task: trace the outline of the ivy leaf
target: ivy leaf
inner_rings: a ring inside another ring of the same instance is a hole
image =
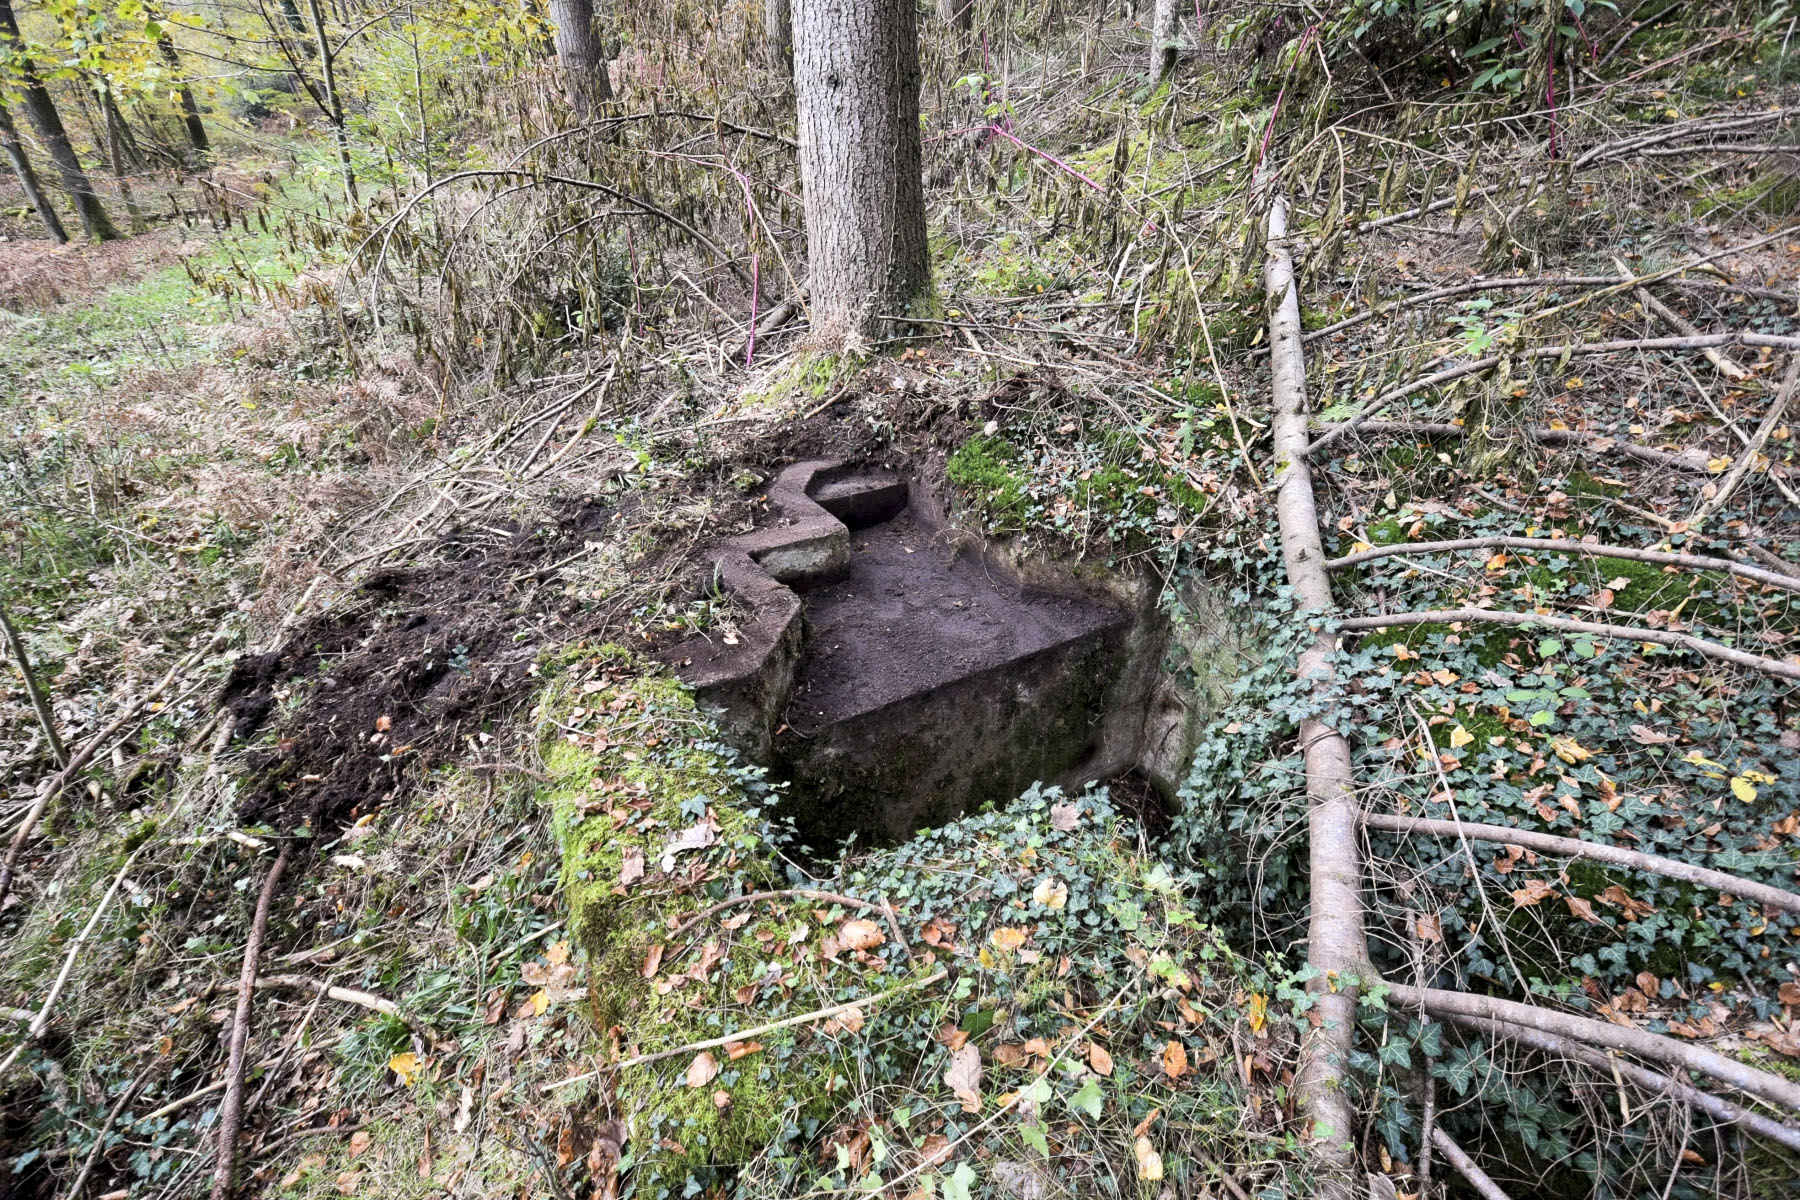
[[[1080,1089],[1067,1099],[1068,1105],[1074,1110],[1085,1113],[1090,1119],[1097,1119],[1101,1116],[1104,1106],[1104,1096],[1096,1078],[1090,1075]]]

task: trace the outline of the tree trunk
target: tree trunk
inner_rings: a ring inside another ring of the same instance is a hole
[[[1360,845],[1351,751],[1344,735],[1317,715],[1303,719],[1299,728],[1308,797],[1310,912],[1307,961],[1318,973],[1310,984],[1320,1024],[1305,1034],[1295,1086],[1310,1121],[1314,1154],[1320,1165],[1318,1194],[1328,1200],[1348,1200],[1353,1194],[1354,1112],[1346,1069],[1353,1041],[1357,991],[1363,974],[1373,975],[1364,934],[1360,890]],[[1314,703],[1326,712],[1339,709],[1331,660],[1338,637],[1326,622],[1334,606],[1307,459],[1307,402],[1300,313],[1287,237],[1285,202],[1277,196],[1270,211],[1266,276],[1280,536],[1288,579],[1299,605],[1319,631],[1298,658],[1297,675],[1311,684]]]
[[[813,340],[822,347],[851,345],[881,336],[888,317],[900,315],[929,291],[931,283],[921,175],[917,17],[915,0],[795,0],[793,21],[796,99],[811,279]]]
[[[944,20],[958,35],[965,37],[973,30],[974,0],[940,0],[940,12]]]
[[[67,243],[69,239],[58,215],[43,191],[8,110],[0,104],[0,149],[4,151],[27,199],[34,208],[54,240],[60,244]]]
[[[1153,16],[1150,74],[1153,83],[1159,83],[1172,72],[1176,64],[1179,48],[1179,22],[1182,0],[1155,0]]]
[[[123,117],[105,87],[96,94],[103,114],[115,178],[128,214],[131,230],[134,235],[144,233],[148,227],[130,189],[127,166],[141,166],[141,160],[134,147],[128,143]]]
[[[182,69],[180,59],[171,37],[165,29],[157,39],[159,51],[165,63],[179,81],[178,90],[179,103],[183,112],[190,146],[198,153],[203,154],[210,152],[210,143],[201,119],[200,113],[189,84],[181,74]]]
[[[557,55],[567,77],[567,97],[572,110],[585,119],[594,103],[610,100],[612,96],[608,73],[593,30],[593,0],[550,0]]]
[[[792,0],[764,0],[763,10],[765,41],[772,65],[791,77],[793,70]]]
[[[97,241],[115,240],[123,236],[109,219],[71,144],[55,105],[24,48],[25,44],[13,10],[12,0],[0,0],[0,42],[10,39],[15,44],[14,61],[27,115],[49,154],[63,184],[74,203],[88,238]]]
[[[353,207],[361,207],[350,150],[345,117],[337,82],[334,57],[326,30],[325,19],[319,0],[309,0],[309,10],[313,23],[324,93],[326,115],[332,127],[348,198]]]

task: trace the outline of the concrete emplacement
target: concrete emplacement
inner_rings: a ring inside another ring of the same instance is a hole
[[[1166,622],[1129,580],[1075,577],[1044,563],[1013,564],[951,529],[935,499],[918,480],[814,460],[785,469],[768,494],[784,523],[731,540],[714,556],[718,579],[749,612],[733,645],[716,638],[692,638],[670,652],[702,704],[717,708],[727,735],[789,785],[784,807],[807,838],[822,847],[854,832],[865,839],[898,840],[989,802],[1005,803],[1036,782],[1074,788],[1138,768],[1167,792],[1173,781],[1159,777],[1174,712],[1158,668],[1168,643]]]

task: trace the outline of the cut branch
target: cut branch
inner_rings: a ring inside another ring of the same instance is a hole
[[[1699,1045],[1653,1034],[1632,1025],[1620,1025],[1533,1005],[1487,996],[1391,983],[1387,987],[1400,1005],[1444,1018],[1473,1017],[1497,1021],[1566,1038],[1592,1046],[1601,1046],[1636,1054],[1655,1061],[1696,1071],[1764,1100],[1800,1113],[1800,1083],[1754,1068]]]
[[[1800,681],[1800,662],[1769,658],[1683,633],[1582,621],[1537,614],[1466,608],[1357,617],[1344,621],[1341,626],[1346,632],[1441,623],[1474,622],[1547,629],[1573,634],[1634,640],[1677,648],[1788,680]]]
[[[1800,914],[1800,894],[1682,861],[1608,845],[1505,826],[1389,814],[1364,813],[1364,826],[1391,832],[1458,838],[1518,846],[1553,856],[1594,860],[1691,883],[1758,903],[1765,909]]]
[[[1531,553],[1559,553],[1628,560],[1666,566],[1729,573],[1754,583],[1800,593],[1800,578],[1728,560],[1703,556],[1560,539],[1494,536],[1490,537],[1386,545],[1330,560],[1325,564],[1328,570],[1335,571],[1396,555],[1445,553],[1461,551],[1510,549]]]
[[[1450,1136],[1440,1125],[1432,1129],[1432,1143],[1484,1200],[1510,1200],[1508,1194],[1498,1186]]]
[[[1448,1018],[1454,1024],[1481,1032],[1490,1038],[1507,1040],[1546,1053],[1581,1062],[1605,1073],[1617,1075],[1648,1091],[1671,1097],[1724,1122],[1741,1125],[1748,1132],[1800,1152],[1800,1125],[1782,1122],[1695,1087],[1685,1081],[1650,1070],[1610,1052],[1603,1052],[1558,1035],[1486,1018],[1453,1015]]]
[[[1307,959],[1318,975],[1311,984],[1321,1021],[1305,1035],[1295,1087],[1311,1123],[1314,1151],[1322,1166],[1318,1193],[1328,1200],[1345,1200],[1354,1195],[1354,1112],[1345,1075],[1355,1030],[1356,982],[1369,958],[1362,916],[1360,857],[1351,749],[1344,735],[1315,715],[1300,724],[1308,798],[1310,911]],[[1265,286],[1268,307],[1276,489],[1281,545],[1288,580],[1302,608],[1319,614],[1335,609],[1319,528],[1315,494],[1306,458],[1308,407],[1300,309],[1287,233],[1286,201],[1277,195],[1269,213]],[[1316,637],[1299,655],[1296,672],[1328,706],[1334,683],[1332,661],[1336,638],[1328,624],[1321,624]]]
[[[289,856],[292,843],[284,843],[265,879],[258,901],[244,955],[233,1022],[229,1034],[225,1095],[221,1103],[217,1155],[210,1200],[224,1200],[230,1194],[236,1163],[237,1145],[244,1109],[244,1085],[246,1050],[248,1045],[257,968],[272,909]]]

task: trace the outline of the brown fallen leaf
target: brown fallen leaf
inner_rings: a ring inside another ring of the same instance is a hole
[[[718,1075],[719,1065],[715,1057],[709,1052],[701,1051],[691,1062],[685,1076],[686,1087],[699,1088],[708,1084]]]
[[[372,1143],[372,1136],[367,1130],[359,1130],[352,1135],[348,1144],[348,1157],[353,1160],[366,1152]]]
[[[1097,1042],[1089,1042],[1087,1056],[1089,1067],[1096,1073],[1103,1076],[1110,1076],[1113,1070],[1113,1061],[1109,1052]]]
[[[1080,819],[1079,806],[1072,801],[1053,805],[1050,810],[1051,823],[1054,829],[1063,832],[1072,832],[1078,827]]]
[[[631,846],[623,850],[619,882],[623,886],[629,887],[644,878],[646,867],[646,858],[642,847]]]
[[[646,955],[641,974],[646,979],[654,978],[658,971],[665,952],[665,946],[661,942],[652,946]]]
[[[933,1133],[925,1138],[919,1147],[922,1165],[926,1167],[936,1166],[948,1160],[951,1147],[950,1138],[940,1133]]]
[[[1540,879],[1532,879],[1525,886],[1511,891],[1516,907],[1529,907],[1538,905],[1545,899],[1555,895],[1555,889]]]
[[[1004,951],[1014,951],[1020,949],[1029,938],[1029,931],[1019,927],[999,927],[992,931],[989,940],[995,948]]]
[[[982,1079],[982,1070],[979,1048],[965,1044],[952,1052],[950,1065],[942,1079],[959,1101],[964,1111],[971,1113],[979,1112],[981,1107],[980,1087]]]
[[[1782,983],[1778,989],[1778,997],[1783,1004],[1793,1006],[1800,1006],[1800,982],[1789,981]]]
[[[843,922],[835,936],[839,947],[844,950],[859,951],[871,950],[882,945],[885,941],[885,935],[880,926],[873,921],[865,919],[854,919]]]
[[[760,1051],[764,1048],[760,1042],[752,1041],[735,1041],[727,1043],[725,1047],[729,1061],[736,1061],[742,1058]]]
[[[1596,925],[1604,925],[1605,921],[1594,912],[1591,902],[1583,898],[1572,896],[1565,896],[1565,900],[1572,914],[1588,923]]]
[[[1171,1039],[1166,1045],[1162,1057],[1162,1067],[1165,1074],[1172,1079],[1179,1078],[1188,1071],[1188,1060],[1184,1043]]]

